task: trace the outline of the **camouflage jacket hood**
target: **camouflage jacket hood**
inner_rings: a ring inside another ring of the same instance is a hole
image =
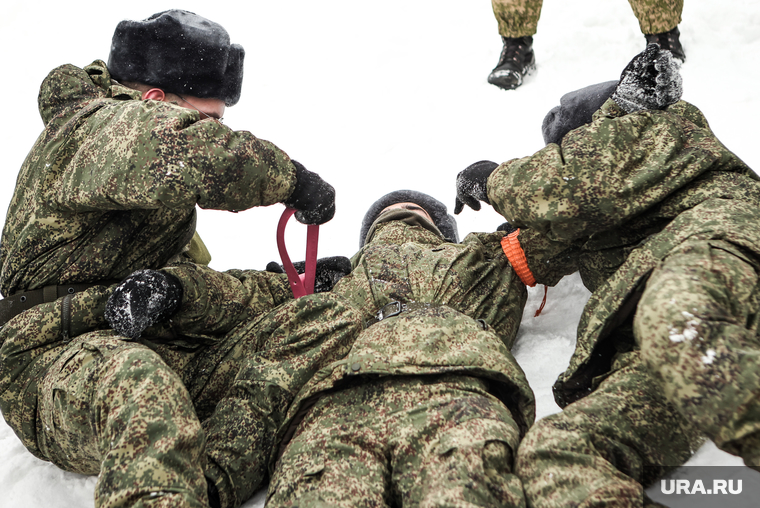
[[[68,64],[54,69],[41,84],[38,107],[46,127],[23,163],[8,211],[0,248],[0,287],[3,295],[53,284],[84,282],[122,278],[138,268],[159,268],[188,243],[195,229],[195,206],[226,210],[240,210],[282,201],[293,191],[295,171],[286,153],[245,131],[234,131],[212,120],[201,120],[198,112],[169,103],[140,99],[140,93],[112,82],[105,63],[97,60],[83,69]]]
[[[560,145],[550,144],[532,156],[503,163],[491,176],[488,183],[490,203],[514,226],[524,228],[519,238],[537,282],[552,285],[568,274],[579,271],[586,287],[593,293],[580,320],[575,355],[555,386],[555,398],[562,407],[589,392],[595,377],[604,375],[619,344],[604,344],[604,339],[634,311],[637,291],[657,262],[683,242],[696,238],[723,238],[756,252],[760,241],[757,212],[760,201],[760,183],[752,170],[717,140],[699,109],[682,101],[663,111],[645,111],[627,116],[611,99],[594,115],[594,122],[568,133]]]

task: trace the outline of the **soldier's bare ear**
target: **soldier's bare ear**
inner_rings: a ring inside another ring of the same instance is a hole
[[[142,93],[142,100],[150,99],[151,100],[164,101],[166,94],[162,89],[158,88],[152,88]]]

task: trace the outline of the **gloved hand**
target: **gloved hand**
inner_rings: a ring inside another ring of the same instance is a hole
[[[322,179],[315,173],[309,171],[299,162],[291,160],[296,168],[296,183],[293,192],[283,203],[287,206],[296,210],[295,216],[298,221],[304,224],[322,224],[332,219],[335,212],[335,191],[333,187]]]
[[[343,256],[332,256],[334,257],[319,258],[316,263],[315,284],[315,293],[329,292],[342,277],[349,274],[352,269],[350,260]],[[266,265],[266,271],[276,273],[285,273],[283,266],[273,261]],[[299,274],[305,273],[305,261],[301,261],[292,263]]]
[[[511,223],[504,221],[501,225],[497,227],[497,231],[502,231],[508,234],[510,234],[519,229],[515,227],[510,224]]]
[[[679,101],[682,94],[682,79],[680,75],[678,63],[674,59],[671,52],[666,50],[661,50],[658,44],[649,44],[643,52],[634,57],[622,72],[620,81],[612,95],[612,99],[624,110],[628,113],[648,109],[662,109]]]
[[[484,159],[469,166],[457,175],[456,182],[457,195],[455,204],[454,213],[459,214],[463,209],[465,204],[474,210],[480,210],[481,206],[479,200],[489,204],[487,193],[487,181],[492,172],[498,167],[498,164]]]
[[[133,339],[139,338],[144,330],[150,326],[168,319],[178,308],[182,299],[182,286],[176,277],[160,271],[146,269],[134,272],[123,281],[109,298],[106,304],[105,317],[110,326],[121,335]]]

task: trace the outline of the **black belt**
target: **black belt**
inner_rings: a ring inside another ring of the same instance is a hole
[[[98,285],[111,285],[120,281],[115,280],[92,283],[82,283],[59,285],[51,285],[35,290],[17,292],[6,298],[0,300],[0,326],[2,326],[11,319],[17,315],[37,305],[55,301],[59,298],[77,293]]]

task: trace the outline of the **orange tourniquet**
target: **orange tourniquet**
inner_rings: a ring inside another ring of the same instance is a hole
[[[526,257],[518,239],[520,229],[518,229],[502,238],[501,243],[502,249],[510,262],[517,275],[526,286],[533,287],[536,285],[536,280],[528,265]],[[548,286],[544,286],[545,290],[543,300],[540,307],[534,316],[539,316],[545,305],[548,290]]]

